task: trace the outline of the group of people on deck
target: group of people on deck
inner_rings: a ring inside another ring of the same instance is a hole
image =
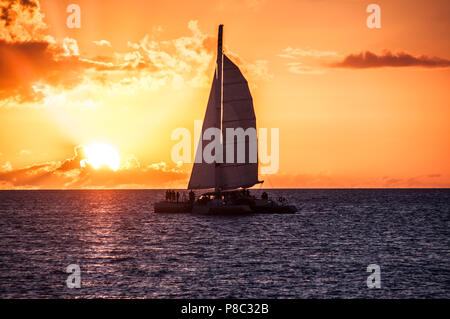
[[[166,200],[172,202],[179,202],[180,194],[179,192],[175,192],[174,190],[166,190]]]
[[[178,191],[172,190],[166,190],[166,197],[165,195],[166,201],[173,202],[180,202],[180,194]],[[189,202],[193,203],[195,200],[195,193],[191,190],[189,193]],[[185,192],[182,192],[181,197],[181,202],[186,202],[187,200]]]
[[[184,203],[187,202],[194,203],[196,198],[195,194],[191,189],[188,194],[188,198],[186,197],[186,193],[184,192],[181,193],[181,202],[180,199],[180,192],[173,190],[166,190],[166,201],[179,203],[180,202]],[[221,193],[218,194],[218,197],[227,200],[232,200],[237,201],[235,200],[250,199],[255,199],[255,197],[250,195],[249,189],[242,189],[239,197],[238,192],[232,192],[224,195],[223,197]],[[268,200],[268,194],[264,191],[261,196],[261,199]],[[203,196],[203,202],[206,202],[209,198]],[[281,196],[279,201],[282,201]]]

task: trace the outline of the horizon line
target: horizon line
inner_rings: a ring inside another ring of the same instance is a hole
[[[434,189],[439,190],[450,189],[450,186],[446,187],[291,187],[269,188],[246,188],[249,190],[389,190],[430,190]],[[90,191],[97,190],[102,191],[121,190],[125,191],[148,190],[173,190],[190,191],[190,189],[178,188],[70,188],[66,189],[62,188],[41,188],[43,189],[27,188],[17,189],[11,188],[13,189],[0,189],[0,191]],[[201,190],[197,190],[193,189],[193,191],[202,191],[207,192],[207,189]],[[240,188],[235,190],[241,190]]]

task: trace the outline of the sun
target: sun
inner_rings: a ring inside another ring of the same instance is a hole
[[[93,168],[98,169],[102,167],[106,166],[115,171],[119,170],[120,161],[120,157],[118,151],[112,146],[106,143],[100,142],[96,142],[84,146],[84,151],[86,158],[80,161],[80,166],[85,167],[87,163],[93,167]]]

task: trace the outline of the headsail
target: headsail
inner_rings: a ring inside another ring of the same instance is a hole
[[[224,163],[206,163],[202,160],[198,163],[198,159],[202,158],[202,152],[204,148],[211,141],[204,141],[200,139],[202,146],[197,148],[196,161],[193,166],[188,188],[195,189],[213,188],[222,190],[243,187],[250,187],[258,183],[258,173],[256,127],[256,121],[251,94],[246,80],[239,69],[226,55],[222,54],[222,28],[219,26],[219,33],[217,65],[202,129],[202,135],[207,128],[214,127],[222,129],[223,141],[223,157]],[[226,141],[227,129],[241,129],[247,133],[253,130],[253,134],[243,140]],[[230,163],[227,159],[227,146],[234,142],[234,160]],[[236,155],[243,145],[245,152],[245,160],[239,162]]]

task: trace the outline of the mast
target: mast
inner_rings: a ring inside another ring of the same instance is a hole
[[[222,113],[223,107],[222,109],[223,87],[223,49],[222,45],[223,41],[223,26],[221,23],[218,30],[218,37],[217,60],[216,75],[218,82],[216,93],[216,98],[217,116],[216,127],[222,130]],[[218,154],[216,154],[215,171],[215,190],[216,192],[220,191],[221,185],[221,164],[217,162]]]

